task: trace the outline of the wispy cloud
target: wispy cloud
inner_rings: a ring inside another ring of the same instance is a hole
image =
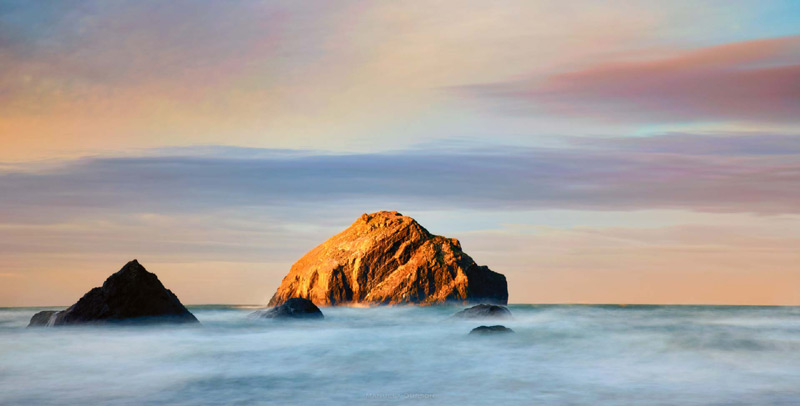
[[[300,205],[320,207],[338,202],[360,202],[368,208],[394,207],[488,209],[535,209],[562,208],[600,210],[674,209],[715,212],[800,213],[800,136],[766,135],[765,148],[751,150],[746,147],[763,136],[717,135],[712,137],[671,135],[647,139],[620,138],[601,140],[571,139],[573,145],[560,148],[487,148],[435,149],[424,151],[326,155],[281,151],[236,149],[231,158],[229,148],[216,155],[205,149],[202,154],[178,153],[136,157],[85,158],[42,170],[9,169],[0,175],[2,221],[10,222],[104,212],[192,212],[231,207],[292,207]]]
[[[699,155],[759,156],[764,155],[800,155],[800,136],[785,134],[759,134],[743,132],[738,134],[710,133],[697,134],[685,133],[672,133],[655,136],[627,137],[571,137],[567,138],[571,144],[586,148],[598,148],[608,150],[649,153]]]
[[[763,108],[786,99],[758,92],[797,72],[773,73],[768,70],[797,65],[796,59],[783,61],[771,43],[757,43],[740,52],[775,64],[739,67],[739,61],[719,57],[731,66],[716,66],[721,73],[668,86],[676,92],[719,84],[694,106],[675,94],[658,103],[643,96],[623,97],[608,93],[606,87],[636,77],[635,83],[618,85],[627,91],[659,89],[659,80],[672,78],[679,55],[674,51],[700,47],[699,53],[717,52],[702,47],[712,44],[797,34],[798,3],[786,0],[757,4],[710,0],[699,7],[693,1],[605,1],[576,0],[567,4],[559,0],[493,2],[446,0],[420,4],[414,1],[228,1],[224,2],[67,0],[59,1],[0,1],[0,161],[75,157],[92,152],[206,143],[273,148],[313,148],[323,145],[341,151],[376,151],[387,146],[407,147],[420,141],[469,134],[475,137],[511,143],[543,137],[549,132],[574,135],[625,134],[638,130],[631,120],[648,121],[649,114],[666,114],[655,118],[728,118],[750,120],[754,118],[784,121],[768,128],[788,132],[786,103]],[[480,88],[484,94],[498,94],[527,113],[520,122],[475,104],[473,98],[451,97],[441,89],[461,88],[473,84],[491,84]],[[576,115],[615,118],[615,122],[576,123]],[[664,61],[640,59],[663,51],[672,53]],[[745,103],[720,92],[745,92]],[[691,73],[708,65],[695,57]],[[573,108],[575,114],[565,117],[551,112]],[[635,62],[612,63],[622,57],[637,57]],[[687,103],[685,109],[662,106]]]
[[[543,79],[520,79],[470,87],[477,94],[506,101],[512,109],[526,111],[543,111],[567,116],[596,118],[625,121],[654,122],[687,121],[740,121],[800,123],[800,36],[794,36],[734,43],[688,51],[664,58],[641,59],[610,63],[603,63],[579,70],[554,74]]]

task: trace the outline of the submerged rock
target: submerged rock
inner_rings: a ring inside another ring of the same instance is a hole
[[[501,325],[495,325],[491,326],[480,326],[470,331],[469,335],[489,335],[498,334],[513,333],[515,332],[511,329]]]
[[[511,312],[504,306],[485,304],[481,304],[465,309],[454,314],[453,317],[462,318],[467,318],[471,319],[476,318],[488,318],[507,319],[512,317]]]
[[[506,278],[484,266],[479,266],[462,250],[458,240],[431,234],[413,219],[396,212],[381,211],[373,214],[364,214],[348,228],[312,250],[295,263],[269,302],[269,306],[277,306],[294,297],[308,298],[318,305],[363,304],[434,304],[447,302],[490,303],[506,304],[508,295]]]
[[[186,309],[172,292],[164,287],[155,274],[148,272],[136,259],[129,262],[119,271],[111,275],[102,286],[91,289],[76,303],[64,311],[56,312],[40,312],[34,315],[29,326],[57,326],[64,325],[132,322],[149,323],[197,323],[195,316]]]
[[[302,298],[290,298],[281,305],[268,309],[255,312],[254,315],[259,318],[274,318],[278,319],[283,318],[295,318],[322,319],[324,316],[320,309],[312,302],[310,300]]]

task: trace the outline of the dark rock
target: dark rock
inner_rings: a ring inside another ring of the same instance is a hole
[[[63,325],[115,323],[198,323],[197,319],[184,307],[172,292],[164,287],[155,274],[149,272],[136,260],[129,262],[119,271],[111,275],[101,287],[93,288],[76,303],[66,310],[51,314],[46,325],[58,326]],[[40,325],[45,316],[40,312],[32,318],[30,326]]]
[[[484,318],[507,319],[512,317],[511,313],[506,307],[497,305],[485,304],[480,304],[475,306],[465,309],[454,314],[452,317],[473,319],[476,318]]]
[[[290,298],[280,305],[272,308],[255,312],[254,316],[261,318],[274,318],[278,319],[283,318],[292,318],[297,319],[301,318],[316,319],[320,319],[324,318],[323,314],[319,308],[314,303],[307,299],[301,298]]]
[[[480,266],[462,250],[458,240],[432,234],[413,219],[396,212],[381,211],[373,214],[364,214],[349,227],[309,252],[294,264],[269,302],[269,306],[278,306],[293,297],[303,297],[323,306],[346,304],[434,304],[453,302],[506,304],[508,296],[506,277],[484,266]]]
[[[489,335],[511,333],[515,332],[511,329],[501,325],[495,325],[493,326],[480,326],[470,331],[469,335]]]
[[[30,321],[28,327],[43,327],[52,325],[51,321],[58,312],[59,311],[40,311],[33,316]]]

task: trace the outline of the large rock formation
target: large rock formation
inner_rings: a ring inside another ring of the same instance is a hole
[[[309,300],[302,298],[291,298],[282,304],[268,309],[256,311],[253,315],[258,318],[283,319],[322,319],[324,316],[320,309]]]
[[[164,287],[155,274],[148,272],[136,259],[129,262],[119,271],[111,275],[101,287],[93,288],[76,303],[67,309],[59,312],[47,311],[39,312],[32,317],[29,326],[53,326],[79,324],[127,322],[164,323],[198,323],[197,319],[184,307],[173,293]]]
[[[270,301],[269,306],[276,306],[293,297],[307,298],[318,305],[365,304],[432,304],[450,302],[478,303],[482,302],[506,304],[508,295],[506,279],[503,275],[492,271],[487,266],[479,266],[462,250],[458,240],[431,234],[413,219],[395,212],[383,211],[371,214],[364,214],[348,228],[312,250],[295,263]]]

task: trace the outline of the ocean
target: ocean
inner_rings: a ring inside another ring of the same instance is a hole
[[[255,320],[247,317],[256,308],[243,306],[189,306],[202,326],[25,328],[31,316],[42,308],[0,308],[0,405],[291,405],[295,404],[336,405],[385,404],[512,405],[800,405],[800,307],[522,305],[510,305],[514,319],[499,321],[454,320],[449,317],[462,306],[347,308],[322,308],[326,318],[321,321]],[[476,337],[467,335],[473,327],[500,323],[515,330],[515,334]]]

